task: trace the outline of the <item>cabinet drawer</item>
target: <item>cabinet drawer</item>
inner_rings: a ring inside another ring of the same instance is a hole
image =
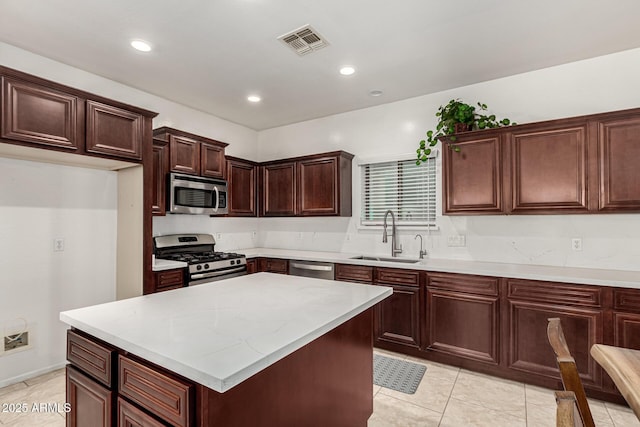
[[[560,283],[537,281],[514,279],[508,279],[508,298],[511,300],[522,300],[533,301],[551,304],[558,304],[566,306],[579,306],[599,308],[602,307],[602,298],[603,288],[595,286],[585,285],[575,285]]]
[[[395,284],[413,286],[418,286],[420,281],[420,271],[414,270],[395,269],[385,268],[376,268],[376,284]]]
[[[458,274],[436,274],[428,273],[428,289],[438,289],[448,291],[458,292],[481,295],[498,296],[498,278]]]
[[[614,289],[614,309],[616,310],[635,313],[640,313],[640,290],[630,289]]]
[[[118,406],[118,416],[117,427],[164,427],[164,424],[156,420],[152,417],[136,407],[120,397],[118,397],[117,408]]]
[[[353,281],[367,283],[371,283],[373,280],[373,267],[356,265],[352,265],[336,264],[335,280]]]
[[[193,418],[191,413],[194,397],[194,387],[190,384],[144,365],[127,357],[119,355],[119,390],[121,395],[131,400],[150,412],[175,426],[184,427],[191,425]]]
[[[183,280],[184,276],[183,269],[176,269],[174,270],[168,270],[156,273],[156,290],[158,291],[171,289],[178,288],[183,286]]]
[[[79,368],[92,377],[111,389],[113,385],[113,376],[116,350],[104,344],[98,343],[83,336],[72,330],[67,330],[67,359],[75,366]]]
[[[265,258],[260,260],[260,271],[266,272],[270,272],[288,274],[288,261],[281,259],[275,259]]]

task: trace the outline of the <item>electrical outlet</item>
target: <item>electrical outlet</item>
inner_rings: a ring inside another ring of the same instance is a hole
[[[54,240],[54,246],[53,250],[56,251],[64,251],[64,243],[65,243],[63,238],[57,238],[55,239]]]
[[[7,352],[19,349],[25,347],[29,345],[29,335],[28,331],[24,331],[24,332],[17,334],[6,336],[4,338],[4,351]]]
[[[580,238],[572,238],[571,241],[571,246],[573,251],[582,251],[582,239]]]
[[[220,233],[216,233],[215,238],[216,242],[217,241],[221,240],[222,236],[222,234]]]
[[[447,245],[450,247],[465,247],[466,245],[466,236],[464,235],[454,235],[452,236],[448,236],[447,239]]]
[[[257,231],[252,231],[252,233],[251,237],[254,239],[258,238],[257,237]]]

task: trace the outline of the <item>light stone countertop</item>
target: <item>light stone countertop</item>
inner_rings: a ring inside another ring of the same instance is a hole
[[[234,252],[246,254],[247,258],[264,257],[316,261],[395,268],[478,275],[569,283],[608,286],[640,289],[640,271],[630,271],[535,265],[485,262],[444,259],[426,259],[416,263],[405,263],[349,259],[362,254],[263,248],[235,249]],[[381,255],[377,256],[389,258],[389,255]]]
[[[226,391],[391,295],[392,288],[268,273],[258,273],[225,280],[61,312],[60,320],[106,342],[219,392]]]
[[[161,259],[155,259],[151,269],[155,272],[188,267],[188,264],[185,262],[169,260]]]

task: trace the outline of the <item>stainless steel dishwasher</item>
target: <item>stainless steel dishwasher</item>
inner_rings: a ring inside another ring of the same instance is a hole
[[[289,265],[289,275],[334,280],[334,263],[310,261],[290,260]]]

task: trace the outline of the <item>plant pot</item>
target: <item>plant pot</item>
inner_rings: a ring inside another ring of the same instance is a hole
[[[454,131],[456,134],[469,131],[471,130],[471,125],[464,123],[456,123],[454,126]]]

